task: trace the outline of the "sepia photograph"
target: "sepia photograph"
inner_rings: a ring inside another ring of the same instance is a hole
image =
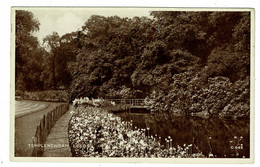
[[[91,160],[102,161],[110,158],[131,162],[146,161],[165,161],[174,163],[177,159],[190,161],[195,160],[211,162],[218,160],[234,160],[234,163],[245,162],[252,162],[253,158],[254,114],[252,98],[254,77],[252,63],[253,59],[254,9],[166,8],[140,8],[42,7],[12,7],[12,71],[13,77],[11,98],[11,156],[14,161],[18,158],[32,158],[36,161],[42,158],[68,158],[75,161],[80,160],[86,161]]]

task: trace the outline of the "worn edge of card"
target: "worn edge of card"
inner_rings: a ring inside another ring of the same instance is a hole
[[[10,69],[11,73],[10,80],[10,138],[10,160],[14,162],[56,162],[79,163],[169,163],[202,164],[211,164],[215,163],[224,164],[239,164],[254,163],[254,159],[255,157],[254,153],[255,139],[254,141],[255,131],[255,9],[253,8],[177,8],[165,7],[167,8],[131,7],[11,7],[11,37],[10,35],[11,43],[11,59],[10,63],[11,63]],[[15,10],[37,9],[46,10],[51,9],[61,10],[90,10],[94,11],[101,10],[122,10],[130,12],[143,10],[152,11],[218,11],[246,11],[250,12],[250,78],[250,158],[186,158],[96,158],[74,157],[14,157],[15,143],[14,139],[15,133],[15,68]]]

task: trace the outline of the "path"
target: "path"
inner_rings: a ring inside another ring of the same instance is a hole
[[[46,114],[53,109],[61,104],[65,104],[63,103],[49,102],[31,101],[27,100],[25,101],[28,102],[42,104],[48,104],[47,108],[43,109],[39,111],[36,111],[32,113],[15,118],[15,156],[18,157],[30,157],[32,152],[32,148],[29,147],[29,144],[32,144],[32,136],[33,138],[36,132],[36,128],[39,124],[44,114]]]
[[[46,157],[72,157],[71,151],[69,146],[68,135],[68,124],[72,115],[70,112],[75,108],[72,106],[70,106],[69,111],[59,118],[59,119],[52,128],[50,133],[47,138],[45,145],[46,145],[43,156]]]

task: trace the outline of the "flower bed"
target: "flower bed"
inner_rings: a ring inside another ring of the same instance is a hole
[[[172,140],[170,137],[166,139],[166,146],[161,145],[160,142],[161,138],[157,136],[153,136],[149,135],[149,129],[141,129],[133,128],[132,122],[126,122],[121,120],[121,118],[114,115],[101,108],[96,107],[84,106],[79,106],[74,113],[69,123],[68,135],[69,133],[69,141],[73,156],[80,157],[137,157],[135,158],[144,157],[175,157],[186,158],[205,157],[200,153],[192,153],[191,150],[192,145],[184,145],[183,147],[179,146],[176,148],[172,147]]]
[[[101,99],[90,99],[87,97],[83,97],[85,98],[78,98],[74,99],[73,104],[76,108],[78,105],[93,106],[99,107],[102,106],[110,106],[115,105],[115,103],[106,101],[107,100]]]

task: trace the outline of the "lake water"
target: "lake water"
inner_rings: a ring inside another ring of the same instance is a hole
[[[201,151],[207,156],[211,153],[218,158],[249,158],[250,152],[250,148],[249,144],[250,138],[250,130],[249,126],[250,124],[249,120],[235,120],[221,119],[217,117],[205,118],[198,117],[194,116],[181,116],[171,117],[167,115],[162,116],[146,113],[136,113],[122,112],[116,114],[126,121],[133,120],[133,128],[145,128],[150,127],[149,135],[156,135],[161,137],[161,144],[166,145],[165,140],[163,140],[169,136],[173,139],[172,143],[174,147],[178,146],[176,145],[193,144],[192,151],[194,153]]]

